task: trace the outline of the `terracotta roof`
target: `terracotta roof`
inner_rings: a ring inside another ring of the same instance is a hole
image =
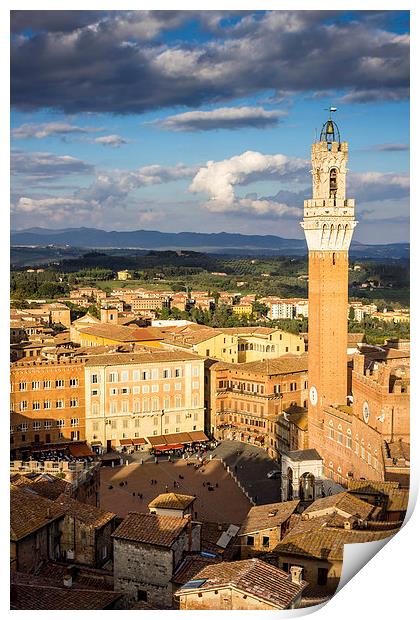
[[[230,525],[236,525],[227,523],[202,522],[201,529],[201,550],[207,552],[214,554],[225,560],[232,560],[236,553],[238,544],[238,539],[237,535],[232,536],[226,547],[222,547],[217,544],[219,542],[221,535],[229,529]]]
[[[88,527],[99,528],[115,518],[115,514],[111,512],[103,510],[95,506],[81,502],[72,498],[67,495],[63,494],[54,502],[58,505],[65,511],[66,515],[74,517]]]
[[[42,496],[51,500],[54,500],[62,494],[71,489],[71,483],[65,480],[50,474],[41,474],[34,479],[26,481],[25,486],[32,491]],[[23,481],[19,484],[23,485]]]
[[[351,492],[365,494],[371,494],[375,495],[380,494],[388,494],[389,491],[393,489],[398,489],[398,482],[390,482],[371,480],[360,480],[348,479],[348,491]]]
[[[159,495],[149,503],[148,507],[151,508],[174,509],[182,510],[186,508],[195,500],[195,496],[186,495],[175,493],[165,493]]]
[[[178,585],[183,585],[195,577],[197,573],[210,564],[214,564],[222,562],[221,557],[207,557],[200,555],[187,555],[184,559],[170,581]]]
[[[388,501],[386,507],[387,511],[400,511],[402,512],[407,510],[408,503],[409,499],[409,489],[393,489],[388,492]]]
[[[308,585],[303,580],[301,584],[293,583],[286,572],[272,565],[255,558],[233,562],[224,562],[206,566],[194,576],[194,580],[205,580],[201,586],[188,588],[188,583],[177,592],[176,596],[191,592],[219,589],[223,587],[231,587],[247,594],[263,600],[278,609],[286,609],[304,589]]]
[[[112,538],[121,539],[148,544],[166,547],[171,547],[174,542],[189,523],[189,519],[151,514],[130,512],[116,530],[112,533]]]
[[[51,610],[60,609],[77,610],[86,609],[90,610],[110,608],[115,602],[121,598],[122,594],[117,592],[82,588],[75,585],[68,587],[61,585],[52,585],[50,579],[21,573],[11,572],[11,609],[32,610]]]
[[[42,497],[26,488],[18,487],[12,485],[10,496],[10,537],[12,541],[17,541],[29,535],[63,516],[65,511],[54,502],[46,498]]]
[[[173,351],[155,348],[151,348],[140,352],[126,353],[111,353],[103,355],[96,355],[87,361],[86,366],[115,365],[123,365],[165,362],[188,361],[193,360],[198,361],[204,359],[197,355],[189,352]]]
[[[300,502],[300,500],[294,500],[290,501],[261,505],[252,507],[248,513],[238,534],[242,535],[278,527],[288,519],[293,514]]]
[[[308,429],[308,411],[292,411],[291,413],[287,410],[289,422],[297,426],[300,430],[305,431]]]
[[[292,531],[277,545],[274,551],[282,555],[295,555],[316,558],[343,561],[344,544],[361,543],[384,539],[393,535],[400,530],[397,529],[386,531],[348,530],[337,528],[322,527],[317,530],[301,534],[297,534]]]
[[[99,323],[95,325],[77,326],[78,333],[107,338],[124,342],[130,342],[150,340],[159,340],[163,339],[163,332],[158,328],[144,328],[123,326],[106,323],[105,324]]]
[[[231,369],[249,373],[262,374],[271,376],[276,375],[307,371],[308,367],[308,358],[306,353],[299,355],[286,355],[276,358],[272,358],[264,360],[240,363],[236,363],[220,362],[214,365],[213,369],[218,370]]]
[[[371,514],[373,510],[372,505],[347,492],[340,493],[315,500],[303,513],[309,515],[314,512],[318,511],[329,510],[329,512],[338,511],[352,516],[356,516],[362,519],[367,519]]]

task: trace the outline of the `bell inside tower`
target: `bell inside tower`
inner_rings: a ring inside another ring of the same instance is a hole
[[[333,167],[330,171],[329,195],[329,197],[334,199],[336,198],[337,190],[337,169]]]

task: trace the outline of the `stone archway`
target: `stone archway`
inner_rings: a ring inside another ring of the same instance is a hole
[[[313,500],[315,499],[315,479],[314,475],[308,472],[306,472],[300,476],[299,481],[299,498],[304,501]]]

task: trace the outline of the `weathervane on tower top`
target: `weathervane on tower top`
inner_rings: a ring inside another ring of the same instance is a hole
[[[332,119],[332,113],[337,111],[337,107],[331,106],[326,110],[330,112],[328,120],[324,124],[321,131],[320,136],[320,142],[325,141],[330,145],[333,142],[341,142],[339,129],[336,123]]]

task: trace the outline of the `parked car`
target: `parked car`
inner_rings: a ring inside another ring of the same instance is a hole
[[[272,479],[277,479],[281,477],[281,471],[279,470],[273,470],[267,473],[267,478]]]

